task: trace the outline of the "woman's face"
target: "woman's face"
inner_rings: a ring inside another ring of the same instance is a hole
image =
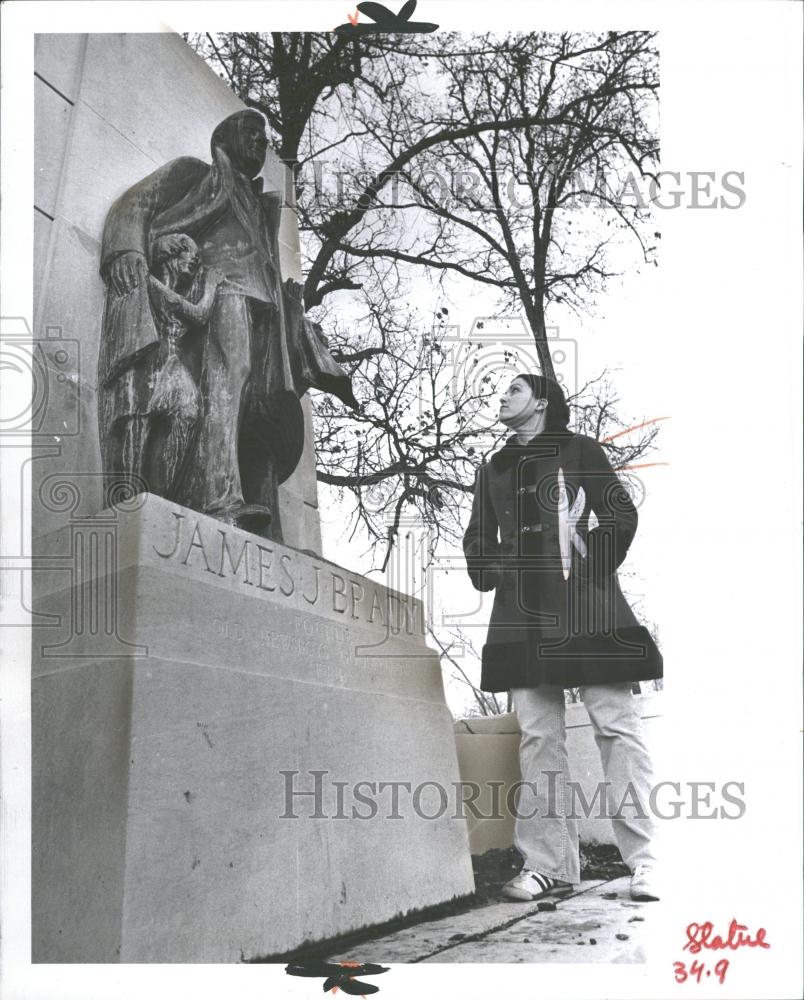
[[[503,423],[512,427],[526,422],[532,418],[543,401],[535,399],[529,384],[523,379],[517,377],[510,384],[508,388],[501,396],[499,419]]]

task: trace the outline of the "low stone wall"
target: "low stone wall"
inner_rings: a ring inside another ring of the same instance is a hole
[[[454,726],[461,781],[479,784],[481,792],[475,803],[476,816],[466,807],[471,853],[478,856],[493,848],[507,848],[513,844],[514,817],[505,805],[509,789],[520,779],[519,756],[520,732],[516,712],[498,716],[469,718],[457,721]],[[571,704],[566,709],[567,742],[572,778],[581,784],[585,798],[590,801],[597,783],[603,781],[602,767],[587,710],[582,704]],[[653,692],[637,696],[649,746],[653,741],[661,724],[662,708],[662,692]],[[611,821],[593,816],[578,820],[581,842],[597,844],[615,844]]]

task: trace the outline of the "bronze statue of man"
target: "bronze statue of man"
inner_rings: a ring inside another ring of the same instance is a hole
[[[98,376],[100,434],[107,476],[142,474],[144,468],[131,433],[131,408],[120,388],[138,366],[154,366],[148,355],[162,349],[159,323],[146,293],[155,241],[170,234],[184,234],[197,244],[201,275],[209,269],[222,275],[207,321],[186,332],[181,345],[182,363],[197,382],[202,408],[181,480],[170,497],[189,507],[282,541],[276,489],[295,469],[303,447],[303,419],[299,398],[310,386],[332,393],[356,408],[348,375],[333,359],[318,328],[298,308],[298,291],[293,282],[281,282],[277,233],[282,201],[281,192],[262,192],[261,172],[268,144],[262,115],[249,109],[229,116],[214,129],[211,139],[212,164],[183,156],[164,165],[126,191],[109,210],[102,240],[101,273],[107,288]]]

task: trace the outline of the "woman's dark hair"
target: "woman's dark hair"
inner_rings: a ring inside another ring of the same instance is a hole
[[[562,388],[558,382],[545,376],[526,373],[521,373],[515,377],[525,381],[531,389],[535,398],[547,400],[547,411],[544,432],[566,431],[570,417],[570,413],[567,399]]]

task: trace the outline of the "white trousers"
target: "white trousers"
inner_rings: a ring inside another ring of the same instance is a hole
[[[521,731],[520,754],[521,780],[530,784],[519,788],[513,842],[524,860],[524,867],[566,882],[580,882],[578,818],[584,815],[584,799],[597,791],[586,787],[582,798],[572,787],[566,744],[564,689],[546,685],[535,688],[515,688],[511,692]],[[652,778],[650,760],[630,682],[582,687],[582,698],[590,718],[603,769],[604,791],[592,801],[591,817],[606,813],[611,819],[617,844],[625,863],[632,872],[638,864],[652,863],[653,818],[650,812],[649,799]]]

